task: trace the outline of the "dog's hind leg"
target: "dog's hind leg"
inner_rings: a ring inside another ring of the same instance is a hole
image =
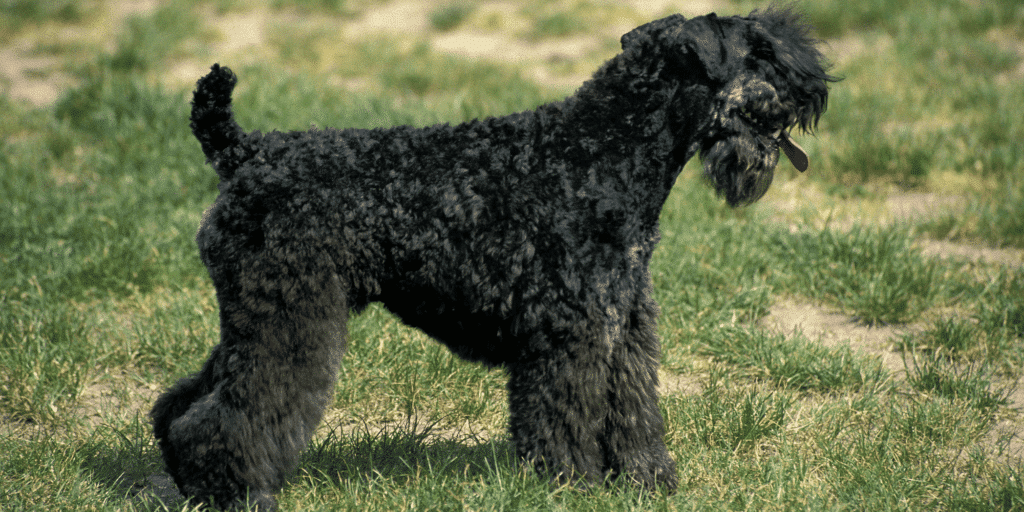
[[[256,503],[260,510],[272,510],[276,505],[274,494],[297,464],[301,450],[306,446],[331,397],[343,349],[347,307],[337,278],[326,274],[314,285],[314,279],[288,279],[288,269],[282,265],[272,280],[225,283],[223,273],[213,272],[221,309],[221,342],[199,373],[182,381],[159,399],[152,412],[155,433],[170,472],[184,495],[228,509]],[[247,268],[250,278],[257,270],[253,267]],[[245,291],[254,285],[260,292]]]

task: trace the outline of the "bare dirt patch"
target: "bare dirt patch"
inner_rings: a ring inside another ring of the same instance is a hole
[[[818,186],[797,175],[794,179],[774,184],[768,195],[756,207],[764,210],[772,222],[788,226],[794,232],[807,228],[848,230],[855,226],[913,226],[918,223],[964,212],[968,205],[969,198],[962,193],[910,192],[895,190],[872,191],[868,197],[840,198],[827,194]],[[1013,248],[995,248],[978,244],[958,243],[921,237],[913,244],[928,257],[953,258],[985,264],[1012,266],[1024,265],[1024,250]]]
[[[23,34],[6,47],[0,47],[0,91],[18,101],[23,101],[34,106],[43,106],[55,102],[64,91],[75,84],[74,78],[65,71],[66,59],[48,53],[47,48],[105,47],[109,45],[125,21],[130,17],[144,15],[156,9],[160,3],[156,0],[124,0],[106,3],[99,22],[81,26],[63,25],[45,25],[36,30]]]
[[[345,25],[344,29],[346,36],[360,38],[384,32],[414,36],[420,36],[429,32],[430,26],[429,15],[436,5],[430,2],[414,1],[401,1],[397,2],[390,2],[379,7],[367,10],[360,19]]]
[[[123,374],[121,376],[109,378],[86,387],[79,398],[76,417],[85,420],[93,429],[102,425],[117,424],[124,424],[140,413],[145,414],[157,398],[160,389],[153,385],[145,385],[137,381],[131,380]]]
[[[1006,266],[1019,266],[1024,265],[1024,251],[1018,249],[1008,248],[999,249],[975,245],[968,245],[936,240],[925,240],[917,244],[925,255],[942,258],[954,258],[988,264],[996,264]]]
[[[658,375],[659,381],[658,392],[660,396],[669,395],[694,395],[699,393],[704,389],[701,381],[696,375],[687,373],[683,374],[665,371],[664,369],[659,369]]]
[[[19,41],[16,45],[0,49],[0,90],[13,99],[27,102],[32,105],[39,106],[51,103],[74,82],[70,76],[60,71],[61,61],[54,57],[36,54],[33,50],[34,44],[28,41]]]
[[[913,330],[913,326],[891,326],[869,327],[859,323],[856,318],[830,311],[822,307],[804,303],[783,301],[771,307],[769,314],[760,320],[760,326],[771,332],[787,335],[801,333],[810,340],[817,340],[825,346],[833,347],[847,344],[852,348],[862,353],[877,357],[888,371],[894,374],[904,371],[903,358],[893,350],[893,340]]]

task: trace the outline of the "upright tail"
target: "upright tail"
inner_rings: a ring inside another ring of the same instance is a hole
[[[231,94],[237,82],[236,77],[230,69],[214,63],[209,74],[200,79],[197,83],[193,98],[191,117],[191,126],[193,133],[200,143],[208,161],[215,170],[222,181],[230,180],[238,166],[248,157],[248,152],[243,144],[245,133],[235,120],[231,108]]]

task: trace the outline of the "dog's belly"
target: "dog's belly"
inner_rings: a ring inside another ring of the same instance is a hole
[[[444,344],[457,355],[467,360],[480,362],[492,366],[502,365],[518,358],[517,344],[512,340],[510,331],[511,321],[488,312],[466,312],[462,306],[445,300],[428,290],[406,290],[382,301],[387,309],[398,316],[406,324],[419,329],[434,339]]]

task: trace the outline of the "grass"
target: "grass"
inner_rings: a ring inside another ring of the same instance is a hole
[[[80,21],[84,17],[82,2],[75,0],[59,0],[47,2],[39,2],[32,0],[4,0],[0,5],[0,42],[5,42],[23,31],[39,25],[50,20],[55,20],[68,23]]]
[[[908,366],[909,371],[908,382],[915,390],[955,400],[960,400],[969,406],[986,412],[1008,404],[1008,396],[1013,390],[992,390],[995,372],[984,363],[958,366],[941,357],[932,357],[919,360],[915,357]]]
[[[430,21],[432,26],[439,31],[449,31],[454,29],[463,23],[472,13],[475,6],[469,3],[464,2],[460,3],[458,2],[444,5],[434,10],[430,15]]]
[[[704,346],[697,348],[697,353],[712,356],[718,361],[731,365],[738,372],[749,378],[767,381],[780,388],[823,393],[857,391],[867,386],[881,384],[887,376],[879,363],[859,355],[847,347],[828,348],[799,336],[787,337],[756,331],[727,329],[705,336]]]
[[[921,223],[920,229],[936,238],[965,242],[981,240],[996,246],[1024,247],[1024,190],[1024,181],[1005,179],[998,188],[999,192],[992,198],[977,198],[972,200],[967,208],[966,215],[962,214],[945,213],[933,219]]]
[[[692,165],[684,171],[660,218],[663,238],[651,266],[660,307],[664,381],[688,378],[700,383],[700,392],[667,391],[661,400],[669,449],[679,464],[680,490],[673,496],[645,493],[621,484],[587,491],[557,486],[519,468],[506,435],[505,375],[460,360],[374,305],[353,321],[333,407],[281,496],[283,510],[1024,510],[1024,479],[1016,434],[1021,432],[1016,382],[1024,371],[1024,271],[1021,267],[928,257],[918,248],[932,238],[1012,248],[1024,247],[1019,222],[1023,210],[1020,104],[1024,88],[1014,77],[1022,59],[1006,42],[1024,37],[1024,10],[1012,1],[972,2],[803,2],[819,35],[866,49],[840,58],[832,100],[815,137],[801,137],[815,167],[805,178],[781,165],[771,200],[797,179],[819,212],[782,214],[765,205],[731,211],[702,183]],[[0,2],[0,43],[26,37],[76,83],[54,104],[34,107],[0,92],[0,352],[0,510],[184,510],[159,480],[162,464],[145,416],[157,392],[199,367],[218,338],[217,302],[191,240],[203,210],[216,196],[216,183],[187,127],[189,86],[166,76],[175,65],[222,60],[243,77],[236,95],[237,114],[246,129],[302,129],[314,125],[367,127],[459,121],[531,108],[564,93],[533,82],[527,68],[438,54],[425,38],[370,35],[339,45],[337,29],[373,2],[275,0],[262,4],[185,1],[130,18],[105,41],[50,41],[59,28],[93,29],[104,16],[102,2]],[[806,334],[766,332],[759,323],[781,299],[819,305],[876,329],[899,328],[889,341],[905,360],[905,371],[893,371],[855,343],[827,343]],[[618,19],[645,19],[617,3],[527,3],[513,13],[524,22],[491,28],[531,41],[588,35]],[[278,16],[256,54],[221,55],[208,18],[214,13],[264,8]],[[901,223],[878,223],[868,207],[897,191],[949,194],[966,195],[967,209]],[[432,8],[433,31],[460,31],[479,6],[469,1]],[[595,68],[602,56],[582,55],[571,68]],[[600,48],[614,48],[618,34],[601,34]],[[749,11],[754,3],[741,2],[719,14]]]

